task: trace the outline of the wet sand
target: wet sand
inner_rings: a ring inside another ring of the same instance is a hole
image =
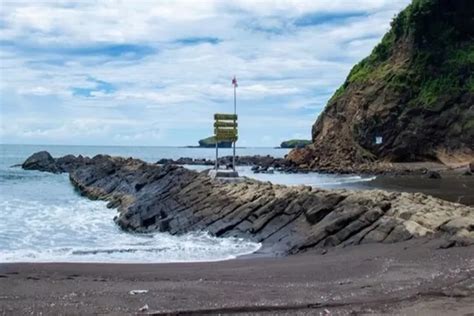
[[[49,314],[124,314],[137,313],[141,307],[148,305],[148,313],[156,315],[176,314],[183,315],[212,314],[243,314],[334,315],[386,313],[417,315],[471,315],[474,310],[474,247],[439,249],[439,241],[414,240],[396,244],[375,244],[329,249],[327,253],[318,252],[281,258],[251,258],[209,263],[149,264],[93,264],[29,263],[0,264],[0,315]],[[130,290],[147,290],[147,293],[131,295]]]
[[[380,189],[389,191],[406,192],[419,192],[446,200],[467,205],[474,205],[474,175],[465,175],[467,167],[452,169],[440,164],[426,163],[399,164],[408,169],[426,168],[428,170],[433,170],[439,172],[441,179],[432,179],[425,175],[416,174],[398,175],[378,175],[373,181],[355,183],[345,188],[358,190],[363,189]]]
[[[65,263],[0,263],[0,315],[22,315],[35,314],[52,315],[103,314],[124,315],[140,313],[157,315],[246,314],[273,315],[341,315],[388,314],[421,315],[474,315],[474,246],[440,249],[442,241],[418,239],[396,244],[369,244],[351,247],[329,249],[326,254],[320,250],[288,257],[261,257],[255,256],[222,262],[159,264],[95,264]],[[421,192],[452,201],[474,205],[474,176],[464,176],[461,172],[441,170],[442,179],[428,179],[425,175],[379,176],[373,181],[358,184],[353,189],[380,189],[410,192]],[[146,293],[131,295],[131,290],[146,290]],[[139,311],[143,306],[148,306],[147,310]]]
[[[430,179],[425,176],[380,176],[369,182],[362,184],[360,188],[376,188],[390,191],[411,192],[419,192],[434,196],[442,199],[467,205],[474,205],[474,176],[466,176],[454,174],[445,175],[440,179]]]

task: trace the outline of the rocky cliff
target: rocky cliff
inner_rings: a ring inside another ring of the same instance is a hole
[[[433,161],[466,163],[474,158],[474,0],[414,0],[411,4],[392,21],[390,30],[369,56],[353,67],[344,83],[334,94],[312,128],[312,145],[292,151],[288,158],[299,165],[305,164],[312,169],[344,169],[376,161],[393,162]]]
[[[148,163],[135,159],[98,155],[93,158],[68,156],[54,159],[46,151],[32,155],[24,163],[22,168],[54,172],[68,172],[71,182],[80,193],[90,198],[109,201],[108,207],[118,207],[118,214],[114,221],[124,230],[139,232],[160,231],[178,234],[194,231],[206,231],[216,236],[231,237],[243,237],[263,243],[263,250],[286,254],[302,252],[309,249],[377,242],[390,243],[419,237],[444,238],[446,246],[474,244],[474,208],[441,200],[421,194],[387,192],[378,190],[353,192],[344,190],[322,190],[305,186],[291,187],[246,179],[238,183],[227,183],[212,179],[204,172],[200,173],[169,164],[163,166]]]

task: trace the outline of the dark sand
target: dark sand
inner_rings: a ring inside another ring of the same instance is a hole
[[[63,264],[59,263],[31,264],[0,264],[0,314],[15,315],[43,314],[47,315],[70,314],[124,314],[137,313],[146,303],[151,311],[159,315],[168,313],[193,314],[252,314],[325,315],[329,312],[333,315],[388,313],[415,315],[474,315],[474,247],[439,249],[437,241],[414,240],[396,244],[375,244],[329,250],[326,254],[314,253],[281,258],[254,258],[208,263],[154,264]],[[130,295],[130,290],[149,290],[144,294]]]
[[[459,171],[440,171],[441,179],[431,179],[424,175],[379,175],[373,181],[357,183],[353,185],[353,189],[381,189],[389,191],[408,192],[419,192],[446,200],[467,205],[474,205],[474,175],[468,176]]]
[[[461,248],[438,249],[439,241],[414,240],[396,244],[373,244],[344,248],[330,249],[325,255],[320,252],[280,258],[251,258],[209,263],[141,264],[20,263],[0,264],[0,315],[20,315],[135,314],[146,304],[150,309],[143,313],[195,315],[203,314],[324,315],[398,314],[407,315],[474,315],[474,246]],[[474,205],[474,176],[464,176],[459,170],[451,171],[441,170],[442,179],[429,179],[425,176],[416,175],[396,176],[379,176],[373,181],[356,185],[353,189],[380,189],[410,192],[421,192],[452,201]],[[130,295],[130,290],[149,290],[144,294]]]

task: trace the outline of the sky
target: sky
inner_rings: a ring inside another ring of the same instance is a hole
[[[92,1],[23,1],[0,0],[0,143],[25,144],[115,145],[174,146],[197,145],[198,140],[213,135],[213,114],[233,112],[233,88],[231,82],[233,75],[237,77],[237,111],[239,115],[239,146],[278,146],[281,141],[294,138],[311,139],[311,127],[333,93],[344,81],[352,66],[370,53],[387,30],[393,17],[408,4],[410,0],[247,0],[219,1],[215,0],[137,1],[114,0]]]

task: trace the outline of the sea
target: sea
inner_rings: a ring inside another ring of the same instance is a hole
[[[160,232],[145,234],[130,233],[123,231],[114,223],[115,209],[108,209],[104,201],[91,201],[75,192],[66,174],[54,174],[36,171],[26,171],[15,165],[20,164],[33,153],[43,150],[49,151],[54,158],[68,154],[90,156],[101,154],[138,158],[148,162],[155,162],[162,158],[175,159],[182,157],[214,159],[216,150],[209,148],[89,146],[27,145],[2,145],[0,147],[0,248],[0,262],[84,262],[139,263],[189,262],[227,260],[256,252],[262,245],[240,238],[216,238],[203,231],[176,236]],[[361,182],[370,181],[374,177],[363,177],[356,175],[331,175],[314,173],[302,174],[287,174],[283,173],[265,174],[254,174],[249,167],[237,167],[240,175],[280,184],[293,185],[303,184],[324,188],[345,188]],[[269,148],[237,148],[237,155],[270,155],[274,157],[282,157],[288,153],[288,149]],[[232,155],[232,149],[219,149],[219,155]],[[191,169],[202,170],[210,166],[184,166]]]

